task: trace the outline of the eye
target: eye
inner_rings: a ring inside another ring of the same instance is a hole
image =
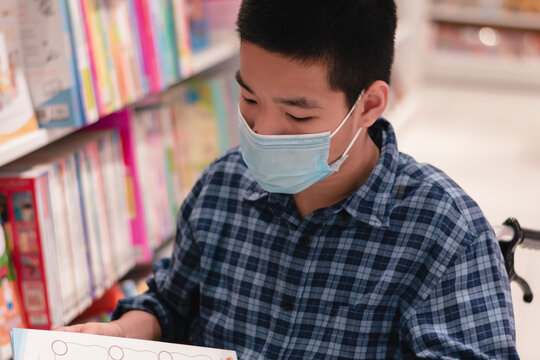
[[[288,114],[286,115],[292,119],[292,120],[301,122],[302,121],[306,121],[312,119],[312,117],[296,117],[290,114]]]
[[[246,103],[251,104],[257,104],[257,101],[256,101],[252,99],[247,98],[244,96],[242,96],[243,99]]]

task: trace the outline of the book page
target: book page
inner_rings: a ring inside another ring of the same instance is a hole
[[[236,352],[232,351],[152,341],[68,332],[22,329],[14,329],[11,334],[14,360],[129,360],[237,360]]]

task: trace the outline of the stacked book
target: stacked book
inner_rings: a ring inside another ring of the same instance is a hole
[[[134,263],[129,225],[129,216],[122,148],[119,135],[114,131],[77,134],[20,159],[0,170],[0,200],[5,213],[5,227],[11,235],[13,246],[12,254],[27,325],[31,327],[49,329],[68,323],[80,313],[132,267]]]

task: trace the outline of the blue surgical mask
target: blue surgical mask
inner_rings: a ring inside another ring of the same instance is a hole
[[[348,153],[362,131],[362,127],[358,130],[347,148],[341,157],[329,165],[328,161],[331,139],[342,127],[350,117],[363,93],[363,91],[345,118],[332,133],[328,132],[312,134],[286,135],[261,135],[254,132],[250,127],[238,108],[240,135],[240,145],[243,158],[251,174],[262,188],[266,191],[274,193],[296,194],[300,192],[337,171],[348,157]]]

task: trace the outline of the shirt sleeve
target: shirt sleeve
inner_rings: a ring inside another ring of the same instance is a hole
[[[172,257],[161,259],[153,264],[153,277],[147,281],[149,289],[145,294],[120,300],[111,318],[117,319],[127,312],[133,310],[141,310],[154,315],[157,319],[161,328],[162,336],[162,341],[179,343],[189,342],[191,330],[197,321],[199,295],[200,251],[193,237],[189,223],[189,219],[195,205],[197,197],[202,186],[202,180],[200,179],[185,200],[179,213],[175,243]]]
[[[493,232],[487,232],[480,235],[463,253],[456,257],[434,289],[414,307],[410,314],[405,317],[401,327],[402,350],[406,358],[437,359],[519,359],[515,346],[515,329],[509,282],[500,250]]]

